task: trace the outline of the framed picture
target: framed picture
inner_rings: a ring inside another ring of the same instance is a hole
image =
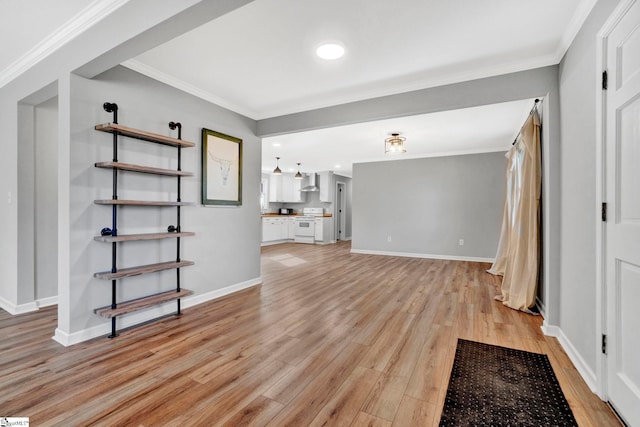
[[[242,205],[242,140],[238,138],[202,128],[202,205],[215,205],[238,206]]]

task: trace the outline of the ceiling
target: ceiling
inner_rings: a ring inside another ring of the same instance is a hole
[[[67,0],[61,1],[39,0],[2,0],[0,4],[3,11],[0,15],[0,37],[2,41],[0,60],[0,71],[3,72],[22,57],[29,52],[50,40],[63,28],[70,25],[78,14],[87,6],[87,0]],[[29,32],[23,29],[29,24]]]
[[[297,0],[256,0],[128,61],[122,65],[256,120],[370,98],[555,64],[559,62],[596,0],[540,0],[525,2],[509,0],[348,0],[301,1]],[[407,153],[402,158],[502,150],[508,148],[532,105],[532,100],[344,126],[263,139],[263,165],[267,170],[275,166],[275,156],[279,155],[286,171],[300,161],[304,170],[338,170],[349,176],[352,162],[383,160],[383,140],[392,132],[401,132],[407,139]],[[7,75],[24,58],[58,47],[62,37],[81,22],[95,22],[96,11],[120,6],[128,0],[68,0],[53,2],[46,0],[3,0],[2,8],[12,12],[0,14],[0,39],[13,41],[3,44],[0,59],[0,75]],[[315,57],[316,46],[327,41],[340,42],[346,49],[345,56],[332,62]],[[25,23],[30,23],[30,32],[23,31]]]
[[[335,0],[313,1],[287,0],[257,0],[124,63],[130,68],[257,120],[365,99],[558,63],[593,5],[593,0],[538,0],[534,2],[516,2],[509,0],[461,0],[439,1],[413,0]],[[276,166],[275,156],[281,157],[280,166],[284,171],[296,171],[299,161],[303,172],[332,170],[351,177],[353,162],[370,161],[507,150],[532,107],[533,99],[516,102],[323,129],[263,139],[262,170],[271,172]],[[383,141],[392,132],[399,132],[407,138],[407,153],[400,156],[384,156]],[[327,41],[341,43],[346,49],[345,56],[332,62],[315,57],[316,46]]]
[[[547,0],[525,1],[501,0],[334,0],[312,1],[290,0],[256,0],[211,22],[182,35],[125,63],[130,67],[254,119],[260,119],[460,81],[557,64],[593,4],[593,0]],[[316,47],[325,41],[339,41],[346,49],[345,57],[332,61],[324,61],[315,56]]]

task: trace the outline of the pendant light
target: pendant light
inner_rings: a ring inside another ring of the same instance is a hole
[[[281,169],[280,169],[278,164],[279,162],[280,157],[276,157],[276,167],[273,172],[274,175],[281,175],[282,173]]]
[[[303,176],[300,171],[300,167],[301,163],[297,163],[298,167],[298,170],[295,176],[294,177],[295,179],[302,180],[303,178]]]
[[[406,139],[405,137],[401,137],[399,133],[392,133],[391,136],[385,139],[385,153],[393,153],[391,154],[400,153],[406,153],[406,149],[404,147],[404,142]]]

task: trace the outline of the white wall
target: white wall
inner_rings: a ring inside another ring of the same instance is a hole
[[[186,304],[214,296],[232,287],[259,283],[260,272],[260,219],[259,197],[261,142],[254,134],[254,121],[159,83],[122,67],[117,67],[91,80],[76,76],[71,78],[70,205],[70,255],[71,276],[69,302],[71,315],[70,330],[60,334],[92,335],[103,332],[108,321],[93,314],[93,309],[110,304],[111,282],[92,278],[94,272],[109,270],[111,265],[111,245],[92,241],[102,228],[111,225],[111,208],[93,204],[94,199],[111,199],[111,171],[93,167],[95,162],[112,160],[112,136],[92,129],[96,124],[112,121],[112,115],[101,109],[105,100],[119,104],[119,124],[162,134],[173,135],[166,124],[171,121],[180,121],[183,127],[182,138],[196,143],[196,148],[183,149],[183,170],[195,172],[195,176],[183,179],[182,200],[195,202],[195,206],[182,208],[182,230],[196,232],[196,236],[182,239],[182,258],[194,261],[196,266],[182,268],[182,287],[195,291],[195,296],[184,300]],[[243,203],[241,207],[212,208],[200,206],[200,167],[201,131],[203,127],[243,139]],[[119,179],[119,199],[176,200],[176,179],[122,172]],[[120,233],[132,233],[164,231],[169,224],[175,224],[175,208],[126,207],[120,209],[118,229]],[[119,161],[166,168],[176,168],[178,151],[174,148],[123,138],[119,144]],[[175,240],[135,242],[119,245],[118,266],[127,267],[175,259]],[[129,299],[175,287],[175,270],[157,274],[145,275],[118,281],[118,291],[122,298]]]
[[[57,163],[58,141],[58,98],[54,97],[35,107],[35,199],[34,203],[35,211],[35,234],[34,238],[35,250],[35,278],[35,299],[41,303],[46,299],[56,302],[50,298],[57,296],[58,290],[57,270],[58,256],[58,239],[57,232],[58,220]]]
[[[34,227],[35,219],[35,115],[35,108],[31,105],[21,103],[18,107],[19,118],[18,137],[18,161],[21,165],[17,172],[18,176],[18,190],[11,198],[13,203],[17,203],[18,215],[18,231],[20,238],[17,242],[17,263],[18,270],[17,305],[22,306],[21,310],[34,308],[35,294],[34,284],[35,280],[34,269],[35,231]]]
[[[506,160],[503,152],[354,164],[353,173],[353,225],[352,250],[360,252],[373,252],[422,255],[456,259],[490,259],[495,256],[500,230],[504,201],[504,181]],[[459,246],[459,239],[464,239],[464,246]]]

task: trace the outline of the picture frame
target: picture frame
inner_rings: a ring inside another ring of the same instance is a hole
[[[202,205],[235,206],[242,206],[242,139],[208,129],[202,128],[202,150],[201,155],[202,165]]]

